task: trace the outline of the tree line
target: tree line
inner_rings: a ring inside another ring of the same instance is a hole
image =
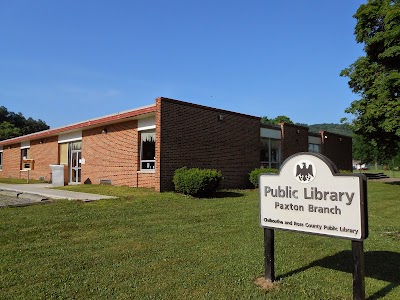
[[[30,117],[26,119],[22,113],[17,113],[10,111],[4,106],[0,106],[0,140],[10,139],[15,137],[49,129],[50,128],[45,122],[40,119],[36,120]]]
[[[309,132],[318,133],[323,130],[338,134],[344,135],[352,137],[354,136],[353,130],[351,128],[348,124],[332,123],[309,124],[301,123],[295,123],[288,117],[284,115],[281,115],[274,118],[270,118],[266,116],[261,118],[261,123],[266,124],[276,125],[282,123],[293,124],[308,127]]]

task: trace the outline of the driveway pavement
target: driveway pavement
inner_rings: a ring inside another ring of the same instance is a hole
[[[0,183],[0,207],[8,206],[12,206],[27,205],[29,204],[47,201],[54,199],[66,199],[70,200],[93,201],[103,199],[107,199],[116,198],[116,197],[94,194],[59,190],[51,189],[52,185],[50,184],[4,184]]]

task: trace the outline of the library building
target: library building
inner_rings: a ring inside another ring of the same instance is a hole
[[[175,170],[184,166],[192,167],[219,169],[223,175],[222,188],[251,188],[248,175],[253,169],[261,167],[278,168],[287,157],[299,152],[311,152],[320,153],[331,159],[339,169],[352,170],[352,137],[322,131],[318,134],[309,132],[307,127],[283,123],[276,125],[260,124],[260,117],[243,114],[161,97],[156,99],[154,104],[77,123],[6,140],[0,141],[0,178],[27,178],[46,181],[51,181],[55,166],[62,169],[64,184],[106,184],[153,188],[157,191],[169,191],[174,189],[172,178]]]

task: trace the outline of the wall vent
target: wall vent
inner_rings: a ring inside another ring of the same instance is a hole
[[[112,185],[112,181],[109,179],[100,179],[100,180],[99,184],[102,185]]]

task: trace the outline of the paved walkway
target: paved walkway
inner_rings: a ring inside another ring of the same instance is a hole
[[[101,195],[86,193],[67,191],[61,190],[51,189],[52,185],[50,184],[6,184],[0,183],[0,207],[3,206],[16,205],[21,204],[21,205],[55,199],[81,200],[82,201],[91,201],[103,199],[107,199],[116,198],[116,197]]]

